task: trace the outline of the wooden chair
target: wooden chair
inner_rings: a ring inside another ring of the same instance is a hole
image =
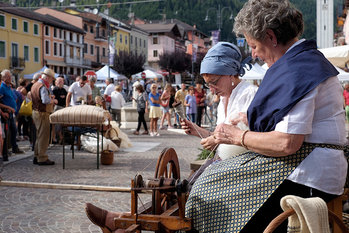
[[[327,204],[328,208],[328,211],[329,221],[332,226],[333,230],[332,232],[335,233],[349,233],[347,226],[343,223],[342,216],[343,200],[347,200],[348,198],[349,190],[345,188],[344,194],[336,198]],[[266,228],[263,233],[271,233],[284,221],[290,216],[296,213],[293,209],[288,209],[290,210],[285,211],[272,220]]]

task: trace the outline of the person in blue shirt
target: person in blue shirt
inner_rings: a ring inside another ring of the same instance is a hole
[[[6,69],[1,72],[2,80],[2,82],[0,88],[0,95],[2,95],[2,103],[7,106],[8,106],[9,116],[8,123],[10,134],[10,139],[12,147],[12,152],[15,153],[25,153],[19,149],[16,140],[17,133],[17,129],[15,121],[14,114],[17,110],[16,97],[13,92],[11,86],[11,79],[12,75],[10,71]]]

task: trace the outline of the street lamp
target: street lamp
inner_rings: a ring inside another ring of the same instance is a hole
[[[212,7],[212,8],[207,9],[206,16],[204,20],[207,21],[209,20],[209,18],[208,14],[210,10],[216,10],[217,18],[217,24],[218,30],[220,33],[222,26],[223,22],[222,21],[222,15],[224,10],[226,9],[230,10],[230,15],[229,20],[232,20],[233,18],[233,12],[231,8],[232,7],[223,7],[222,9],[220,3],[218,6],[218,9]]]

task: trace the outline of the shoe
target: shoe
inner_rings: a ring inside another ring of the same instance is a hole
[[[155,136],[153,132],[150,132],[150,136],[152,137]]]
[[[55,163],[55,162],[48,159],[46,161],[42,162],[38,162],[38,165],[54,165]]]
[[[23,151],[18,148],[16,148],[16,149],[11,152],[13,153],[18,154],[22,154],[25,152]]]
[[[37,157],[34,157],[33,162],[33,164],[37,165],[38,164]]]
[[[168,129],[174,129],[174,127],[170,126],[168,126]]]
[[[155,136],[159,136],[161,135],[157,132],[153,134],[155,134]]]
[[[159,130],[165,130],[167,128],[165,126],[161,126],[160,125]]]
[[[148,135],[149,134],[148,131],[145,131],[141,134],[144,135]]]
[[[103,233],[110,233],[113,231],[104,223],[106,223],[106,219],[107,217],[108,211],[102,209],[98,207],[97,207],[90,203],[86,203],[85,210],[87,216],[90,220],[91,222],[100,227]]]
[[[132,133],[135,135],[139,135],[139,131],[136,131]]]

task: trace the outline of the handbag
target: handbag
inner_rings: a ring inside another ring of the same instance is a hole
[[[32,101],[28,101],[24,100],[21,105],[19,112],[20,115],[25,116],[31,116],[32,114]]]

